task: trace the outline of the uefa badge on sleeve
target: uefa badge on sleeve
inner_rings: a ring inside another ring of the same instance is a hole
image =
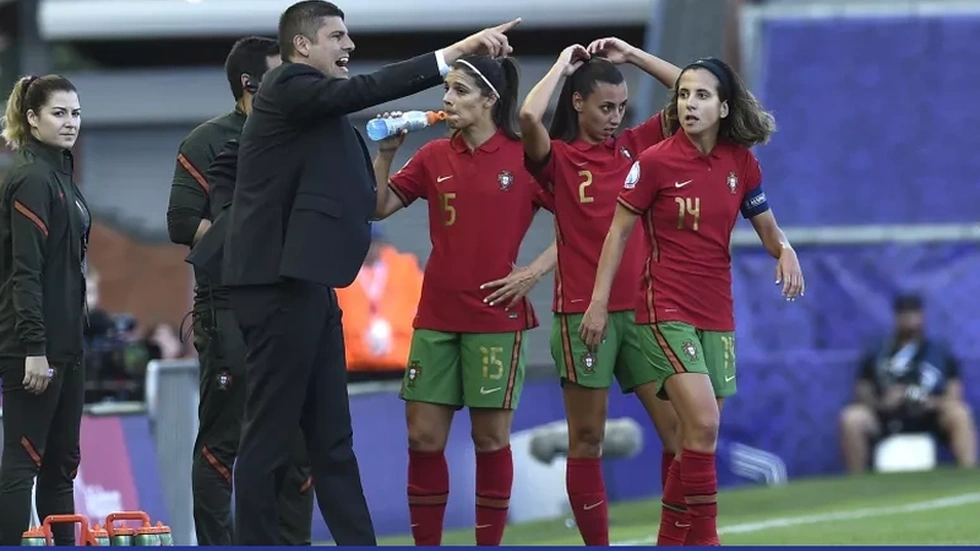
[[[727,184],[732,194],[735,194],[738,186],[738,178],[735,172],[729,172],[727,179]]]
[[[625,189],[633,189],[636,185],[639,180],[640,176],[640,165],[639,161],[633,162],[633,164],[626,178],[624,186]]]
[[[505,170],[498,173],[498,181],[501,191],[507,191],[510,187],[513,182],[514,178],[511,172]]]

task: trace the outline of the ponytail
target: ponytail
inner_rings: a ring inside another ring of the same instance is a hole
[[[484,97],[497,97],[491,111],[492,123],[510,139],[515,141],[520,139],[518,119],[519,99],[519,69],[515,58],[507,57],[496,59],[486,55],[476,55],[457,60],[453,65],[453,69],[461,71],[472,79]]]
[[[493,111],[493,120],[496,126],[511,140],[520,140],[518,117],[519,101],[519,70],[516,59],[512,57],[504,57],[500,62],[505,83],[504,88],[501,92],[503,97],[499,97]]]
[[[37,77],[26,76],[19,79],[15,84],[7,101],[5,112],[0,125],[3,129],[0,134],[10,149],[17,150],[26,142],[30,134],[29,126],[24,105],[28,89]]]
[[[0,135],[11,149],[16,150],[22,148],[27,142],[31,136],[31,130],[27,115],[28,111],[33,111],[36,115],[40,115],[40,111],[49,100],[52,94],[59,92],[76,92],[74,85],[65,77],[55,74],[51,74],[40,77],[27,76],[20,78],[15,84],[6,104],[5,113],[0,123],[3,129]]]

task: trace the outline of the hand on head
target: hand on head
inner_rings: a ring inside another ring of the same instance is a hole
[[[629,43],[617,38],[610,37],[595,40],[588,45],[587,50],[589,54],[601,56],[614,64],[622,64],[628,61],[633,48]]]
[[[565,48],[558,57],[558,63],[564,65],[563,75],[568,76],[575,72],[580,67],[591,58],[591,55],[585,47],[579,44],[574,44]]]

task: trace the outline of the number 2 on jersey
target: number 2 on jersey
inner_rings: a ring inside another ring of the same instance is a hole
[[[491,346],[493,347],[480,347],[482,358],[482,375],[484,379],[497,380],[502,378],[504,371],[504,365],[499,356],[503,354],[503,347]],[[493,366],[493,373],[489,372]]]
[[[594,202],[594,197],[587,195],[587,188],[591,186],[593,182],[593,176],[590,170],[583,170],[578,172],[578,175],[583,178],[578,188],[578,191],[580,203],[586,204]]]
[[[444,223],[445,226],[452,226],[456,220],[456,209],[450,202],[457,197],[455,192],[447,192],[440,194],[441,207],[445,214]]]
[[[700,213],[700,197],[691,198],[675,197],[675,201],[678,206],[678,216],[677,229],[684,229],[687,216],[692,218],[691,227],[693,231],[699,231]]]

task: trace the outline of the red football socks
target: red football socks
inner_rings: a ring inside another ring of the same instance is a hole
[[[600,458],[568,458],[566,464],[566,487],[574,517],[585,545],[590,546],[609,546],[609,529],[607,499]]]
[[[437,546],[441,544],[444,518],[449,489],[449,475],[448,466],[443,452],[426,452],[409,450],[408,487],[408,500],[412,533],[416,546]]]
[[[673,462],[675,458],[675,452],[662,451],[661,474],[661,486],[663,490],[666,486],[670,466]]]
[[[681,479],[681,463],[674,459],[668,466],[668,474],[662,497],[662,508],[660,529],[658,535],[657,546],[684,546],[691,523],[685,503],[685,494]]]
[[[684,495],[690,519],[690,530],[685,541],[686,546],[720,546],[717,530],[717,483],[715,454],[683,450],[681,463],[680,476],[684,491]]]
[[[500,546],[507,520],[510,496],[513,480],[513,460],[510,445],[499,450],[488,452],[477,452],[476,457],[476,516],[475,537],[477,546]]]

